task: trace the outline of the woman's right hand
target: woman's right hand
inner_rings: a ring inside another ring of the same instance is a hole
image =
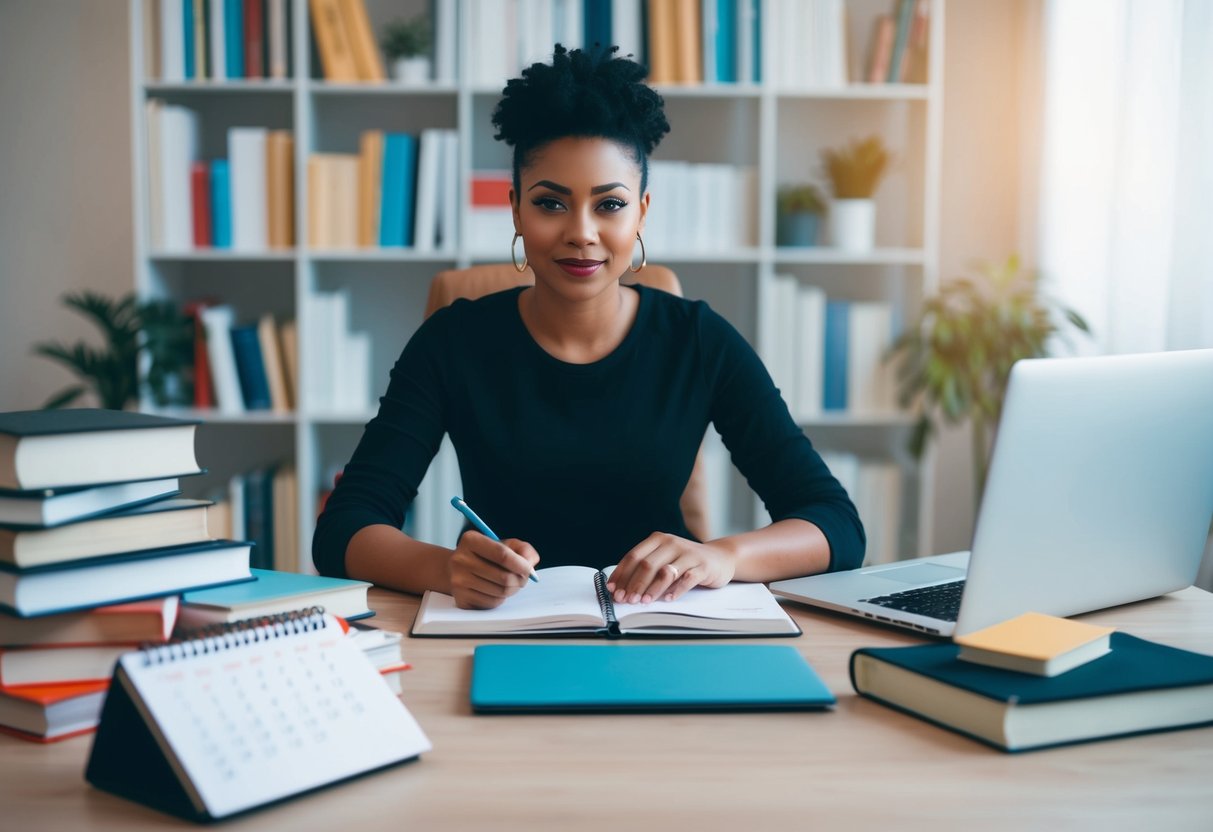
[[[539,555],[529,543],[516,539],[495,541],[475,530],[468,530],[461,537],[449,561],[449,573],[451,592],[457,607],[467,609],[493,609],[527,584],[530,572],[539,561]]]

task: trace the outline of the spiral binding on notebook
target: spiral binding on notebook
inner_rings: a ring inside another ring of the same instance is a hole
[[[620,631],[618,620],[615,614],[614,604],[607,586],[607,578],[603,572],[599,571],[594,576],[595,589],[599,605],[606,625],[605,629],[608,634],[619,635]]]
[[[251,618],[233,622],[213,624],[191,630],[182,636],[163,644],[147,644],[141,647],[145,666],[181,660],[186,658],[229,650],[250,644],[327,628],[329,622],[322,606],[313,607],[282,613]]]

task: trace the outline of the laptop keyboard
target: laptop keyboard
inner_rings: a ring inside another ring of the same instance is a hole
[[[946,583],[912,589],[862,600],[869,603],[914,614],[946,621],[957,621],[962,593],[965,583],[964,579]]]

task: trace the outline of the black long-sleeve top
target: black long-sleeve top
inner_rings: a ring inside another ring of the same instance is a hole
[[[459,461],[465,500],[500,537],[525,539],[536,548],[543,566],[576,564],[600,568],[618,562],[631,548],[656,530],[691,538],[678,505],[707,426],[713,425],[752,489],[762,498],[774,521],[798,517],[819,526],[830,544],[830,571],[854,568],[864,559],[865,535],[855,507],[793,419],[760,359],[736,329],[707,305],[641,286],[636,320],[619,347],[591,364],[569,364],[550,355],[533,340],[518,311],[519,287],[471,301],[461,299],[433,314],[412,336],[392,370],[388,388],[319,519],[313,541],[313,561],[322,575],[345,576],[345,550],[354,533],[371,524],[399,526],[445,433],[449,433]]]

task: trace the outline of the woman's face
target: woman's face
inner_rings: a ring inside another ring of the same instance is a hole
[[[618,280],[631,263],[632,252],[648,206],[648,194],[640,194],[640,168],[623,147],[608,139],[568,137],[552,141],[534,152],[529,165],[520,171],[520,195],[511,191],[515,229],[522,235],[527,259],[538,281],[570,300],[593,297]]]

